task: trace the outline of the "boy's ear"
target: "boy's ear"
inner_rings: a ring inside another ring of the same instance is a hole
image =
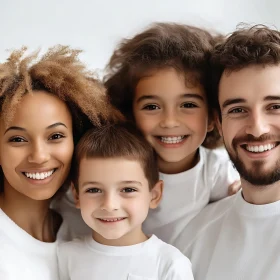
[[[161,180],[159,180],[155,185],[151,191],[151,196],[150,207],[151,209],[155,209],[159,204],[161,200],[163,191],[163,181]]]
[[[79,195],[76,190],[73,183],[71,183],[71,189],[74,199],[76,208],[79,209],[80,209],[80,204]]]
[[[222,138],[223,135],[222,134],[221,123],[219,114],[216,110],[214,113],[215,123],[218,129],[219,133]]]

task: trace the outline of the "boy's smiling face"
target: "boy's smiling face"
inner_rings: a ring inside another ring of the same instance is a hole
[[[206,96],[201,85],[197,85],[192,87],[187,87],[186,82],[186,77],[171,68],[156,71],[151,75],[141,79],[136,87],[133,108],[134,115],[137,126],[141,129],[147,139],[156,151],[159,157],[159,165],[160,171],[167,173],[178,173],[186,170],[192,167],[195,163],[195,157],[197,149],[203,142],[206,136],[207,132],[213,129],[213,125],[208,123],[208,112]]]
[[[154,188],[150,191],[148,182],[144,174],[143,169],[139,162],[135,160],[130,160],[123,158],[103,158],[87,159],[85,158],[81,160],[79,171],[79,195],[77,198],[77,207],[81,209],[82,216],[87,225],[93,229],[93,238],[98,242],[107,245],[120,245],[125,246],[142,242],[147,239],[142,230],[142,224],[146,218],[150,207],[156,208],[160,200],[162,188],[162,182],[158,182]]]

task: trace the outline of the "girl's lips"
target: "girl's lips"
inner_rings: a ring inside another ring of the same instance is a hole
[[[157,142],[158,143],[162,146],[166,148],[178,148],[182,146],[186,141],[188,139],[188,135],[184,135],[182,139],[171,141],[173,140],[170,140],[162,141],[161,137],[156,136],[155,138]]]

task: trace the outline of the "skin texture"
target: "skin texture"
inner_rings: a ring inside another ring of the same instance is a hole
[[[182,172],[191,168],[198,162],[197,149],[203,142],[206,136],[207,132],[212,130],[213,126],[212,122],[208,120],[208,112],[206,96],[201,85],[191,86],[189,82],[186,86],[186,78],[173,69],[169,68],[154,72],[148,76],[141,79],[136,87],[133,105],[133,110],[136,123],[147,139],[157,152],[160,172],[171,174]],[[186,136],[182,142],[174,144],[166,144],[159,140],[159,136],[169,137],[174,136],[182,136]]]
[[[102,244],[114,246],[124,246],[136,244],[148,239],[142,231],[142,224],[147,217],[149,208],[156,208],[160,201],[162,193],[162,181],[158,182],[150,192],[149,185],[142,168],[139,162],[122,158],[111,158],[107,159],[101,158],[94,159],[82,159],[80,164],[79,185],[79,195],[75,194],[77,207],[81,209],[82,216],[87,225],[93,229],[93,238],[98,242]],[[123,220],[107,222],[99,219],[114,219],[116,218],[124,218]]]
[[[280,138],[280,66],[256,66],[254,65],[241,70],[223,74],[220,82],[219,91],[219,99],[222,115],[222,120],[219,124],[220,132],[224,139],[225,145],[232,160],[240,174],[244,199],[248,202],[256,204],[265,204],[280,200],[280,190],[279,186],[280,174],[280,148],[279,144]],[[245,149],[249,146],[264,146],[270,144],[276,146],[270,150],[262,152],[252,152]]]
[[[5,176],[4,183],[4,193],[1,197],[0,208],[21,227],[35,238],[45,241],[53,241],[55,238],[49,230],[45,231],[45,229],[52,219],[49,210],[49,204],[50,200],[64,182],[69,172],[73,151],[72,120],[71,115],[64,102],[52,95],[43,91],[37,91],[32,94],[28,94],[22,98],[21,102],[11,122],[7,123],[2,118],[0,124],[0,163]],[[53,174],[44,180],[36,180],[28,178],[24,175],[24,172],[32,173],[43,172],[47,172],[52,170],[56,170]],[[24,209],[19,214],[17,209]]]

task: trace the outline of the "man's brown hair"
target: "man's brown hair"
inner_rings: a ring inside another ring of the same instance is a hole
[[[158,171],[156,155],[153,149],[133,123],[127,122],[123,122],[119,123],[105,125],[99,128],[95,128],[88,131],[81,139],[76,147],[72,167],[72,179],[77,193],[78,191],[79,165],[82,159],[98,158],[106,159],[115,158],[123,158],[138,161],[142,167],[149,184],[149,188],[152,189],[159,179],[159,171]]]
[[[250,27],[247,25],[241,27],[227,37],[224,41],[217,44],[213,51],[211,61],[212,75],[212,88],[210,101],[212,102],[212,106],[214,107],[221,113],[218,100],[219,84],[221,77],[223,73],[229,73],[233,71],[237,71],[252,65],[260,65],[264,66],[269,65],[276,65],[280,63],[280,32],[263,25],[257,25]]]
[[[78,142],[79,138],[89,127],[98,126],[108,121],[118,119],[119,113],[109,105],[104,86],[97,80],[92,72],[88,71],[83,63],[77,58],[81,51],[72,49],[67,46],[62,46],[58,45],[49,49],[42,57],[39,57],[39,51],[26,56],[27,47],[12,52],[6,62],[0,64],[0,112],[1,116],[7,124],[12,119],[23,97],[27,94],[36,94],[36,91],[43,90],[57,97],[66,103],[72,116],[74,143]],[[3,192],[3,173],[0,167],[0,193]]]
[[[128,119],[133,120],[133,112],[132,107],[135,89],[139,80],[147,75],[154,70],[159,70],[167,68],[173,68],[186,77],[186,84],[193,86],[199,83],[204,87],[208,101],[209,73],[210,75],[209,63],[210,55],[214,44],[219,37],[213,37],[208,31],[192,26],[173,23],[155,23],[150,28],[130,39],[123,40],[115,50],[106,68],[105,83],[111,103],[123,113]],[[216,130],[208,133],[204,145],[210,148],[217,146],[220,137]],[[211,118],[211,109],[209,106],[209,114]]]

